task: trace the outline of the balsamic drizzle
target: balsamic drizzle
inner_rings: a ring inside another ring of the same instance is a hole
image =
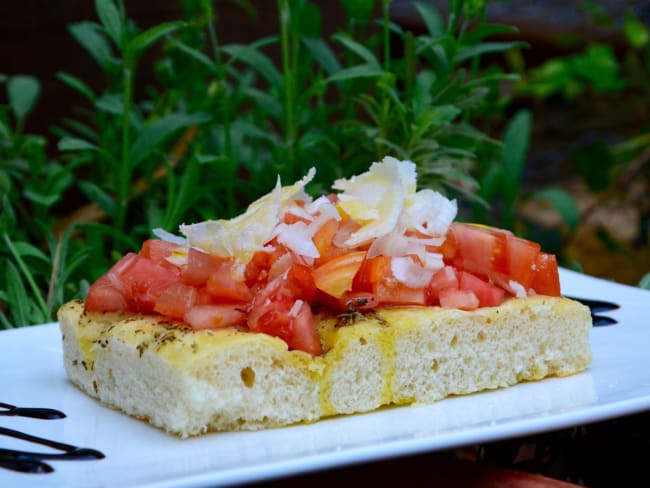
[[[104,454],[94,449],[83,448],[47,439],[42,438],[4,427],[0,427],[0,434],[33,443],[49,447],[63,452],[59,453],[42,453],[0,448],[0,468],[8,469],[25,473],[49,473],[55,470],[42,460],[93,460],[105,458]],[[48,420],[66,418],[65,414],[57,410],[45,408],[23,408],[0,402],[0,415],[9,416],[20,416]]]
[[[580,302],[588,307],[591,313],[593,327],[613,325],[618,323],[617,319],[597,314],[604,312],[615,310],[620,308],[620,305],[615,303],[601,300],[597,300],[566,296],[567,298]]]

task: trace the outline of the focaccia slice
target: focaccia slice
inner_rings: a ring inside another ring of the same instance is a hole
[[[82,301],[66,303],[59,311],[66,371],[74,384],[102,403],[184,438],[212,431],[253,430],[314,421],[327,416],[371,411],[382,406],[429,403],[451,395],[466,394],[513,385],[519,382],[578,373],[590,364],[589,332],[592,326],[589,310],[580,303],[564,298],[536,296],[505,301],[501,306],[481,308],[471,312],[437,307],[399,307],[379,309],[375,314],[361,317],[317,317],[317,328],[325,352],[317,358],[298,350],[290,351],[283,340],[260,333],[227,329],[196,331],[154,315],[85,312]]]

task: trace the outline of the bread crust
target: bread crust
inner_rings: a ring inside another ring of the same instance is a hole
[[[589,339],[591,320],[589,310],[579,302],[557,297],[535,296],[508,300],[498,307],[484,307],[470,312],[436,307],[398,307],[378,309],[377,313],[346,322],[336,317],[315,318],[324,353],[317,357],[289,348],[281,339],[264,334],[228,329],[195,331],[160,316],[125,313],[87,313],[79,300],[67,303],[57,312],[63,339],[64,365],[71,382],[102,403],[183,438],[214,431],[253,430],[313,421],[333,415],[372,411],[382,406],[432,403],[451,395],[469,394],[552,376],[567,376],[584,370],[592,360]]]

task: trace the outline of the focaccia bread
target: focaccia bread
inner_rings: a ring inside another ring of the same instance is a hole
[[[588,308],[567,298],[535,296],[509,299],[497,307],[484,307],[471,311],[430,307],[388,307],[348,320],[340,316],[316,317],[316,325],[324,353],[316,357],[299,350],[289,350],[286,342],[274,336],[229,328],[196,331],[157,315],[139,315],[126,312],[86,312],[82,302],[68,302],[59,311],[66,371],[75,385],[104,404],[184,438],[212,431],[251,430],[315,421],[327,416],[375,410],[381,406],[431,403],[451,395],[468,394],[550,376],[567,376],[584,370],[590,362],[589,332],[592,324]]]

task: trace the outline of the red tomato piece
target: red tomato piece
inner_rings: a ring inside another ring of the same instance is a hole
[[[165,259],[172,255],[174,251],[180,247],[179,245],[160,239],[148,239],[143,244],[138,254],[149,259],[158,264],[166,264],[173,265]]]
[[[508,268],[507,239],[508,232],[470,224],[453,223],[449,232],[452,233],[456,249],[456,254],[454,258],[454,262],[458,268],[486,277],[492,272],[507,274]]]
[[[465,310],[469,311],[474,310],[479,307],[479,300],[473,291],[448,288],[442,291],[439,296],[440,303],[441,307],[445,308]]]
[[[240,281],[233,278],[232,272],[233,266],[231,261],[225,261],[220,263],[216,271],[214,271],[207,281],[206,286],[207,292],[214,297],[215,301],[221,303],[227,303],[238,302],[240,303],[249,302],[253,296],[250,290],[244,281]]]
[[[458,290],[459,286],[457,270],[452,266],[447,265],[436,272],[432,277],[427,289],[428,301],[430,304],[438,303],[438,298],[441,291],[449,288]]]
[[[191,326],[194,330],[222,328],[245,324],[246,312],[235,305],[220,305],[197,305],[188,309],[184,316],[184,322]]]
[[[300,349],[314,355],[319,355],[322,351],[320,340],[316,331],[310,305],[314,297],[316,290],[309,268],[295,263],[287,272],[274,279],[258,292],[253,299],[248,316],[248,326],[251,331],[262,332],[283,339],[291,349]],[[308,307],[308,312],[303,308]]]
[[[183,281],[187,284],[194,286],[201,286],[205,285],[210,276],[219,270],[222,263],[228,260],[226,258],[212,255],[195,248],[190,247],[188,251],[187,263],[182,272]]]
[[[123,287],[124,293],[131,305],[131,311],[147,313],[153,312],[156,301],[163,291],[172,284],[180,281],[180,273],[177,269],[173,269],[168,267],[159,265],[147,258],[137,255],[136,254],[129,264],[118,272],[118,275]]]
[[[91,286],[85,300],[85,310],[93,312],[100,312],[123,311],[129,310],[130,306],[128,301],[121,288],[119,288],[112,282],[110,277],[106,274],[97,279]]]
[[[540,251],[540,245],[531,241],[514,236],[508,236],[507,240],[508,250],[508,265],[507,274],[508,278],[515,281],[520,284],[526,289],[530,288],[535,275],[535,267]]]
[[[503,289],[491,284],[477,276],[463,270],[460,274],[459,285],[460,290],[468,290],[473,292],[478,299],[480,307],[497,306],[501,304],[504,298],[505,292]]]
[[[538,294],[553,296],[561,296],[559,273],[556,257],[555,255],[546,253],[540,253],[537,258],[535,275],[531,285],[532,289]]]
[[[344,294],[352,289],[354,279],[364,260],[366,255],[366,251],[357,251],[344,254],[330,260],[313,270],[312,275],[316,288],[336,298],[341,298]]]
[[[391,258],[386,256],[377,256],[370,258],[366,258],[361,265],[354,280],[353,289],[364,291],[375,291],[376,285],[380,282],[393,277],[391,269]]]
[[[194,306],[197,300],[198,291],[195,287],[178,282],[179,283],[173,283],[162,292],[156,301],[154,311],[163,315],[179,320],[183,320],[187,311]]]
[[[427,290],[424,288],[412,288],[400,283],[389,284],[384,282],[379,282],[375,288],[375,292],[378,298],[379,303],[383,304],[404,305],[427,305]]]

